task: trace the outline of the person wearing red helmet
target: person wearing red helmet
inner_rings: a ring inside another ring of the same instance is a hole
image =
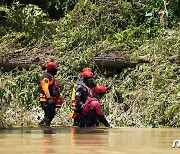
[[[80,127],[94,127],[96,124],[97,119],[104,124],[104,126],[111,128],[112,128],[112,125],[108,123],[108,122],[105,117],[103,112],[102,109],[101,105],[100,100],[104,95],[107,91],[107,88],[104,86],[97,85],[95,88],[95,93],[93,97],[88,97],[88,98],[83,106],[81,114],[80,125]]]
[[[44,117],[40,123],[39,124],[39,125],[44,126],[50,126],[51,122],[53,119],[55,115],[55,108],[60,108],[62,104],[62,98],[60,97],[59,90],[60,86],[59,82],[53,77],[56,75],[57,71],[58,64],[55,62],[49,62],[46,64],[46,68],[47,72],[43,74],[41,78],[40,79],[40,86],[42,97],[41,95],[40,100],[41,106],[44,111]]]
[[[73,112],[71,114],[71,118],[75,119],[74,120],[74,126],[78,126],[79,125],[81,110],[83,105],[89,96],[93,96],[94,92],[94,87],[96,86],[94,82],[93,81],[93,73],[91,69],[89,68],[84,68],[82,71],[81,75],[82,79],[78,82],[75,85],[73,89],[72,96],[72,106]]]

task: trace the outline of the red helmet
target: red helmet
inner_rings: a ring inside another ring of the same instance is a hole
[[[88,71],[92,72],[91,68],[85,67],[87,68],[84,68],[83,67],[82,72]]]
[[[95,88],[95,93],[99,94],[100,93],[106,93],[107,92],[107,88],[105,86],[97,85]]]
[[[59,65],[55,62],[49,62],[46,64],[46,68],[49,72],[51,69],[52,68],[54,67],[55,68],[59,67],[57,66]]]
[[[82,77],[83,79],[88,78],[93,78],[93,73],[89,71],[84,71],[86,72],[82,72]]]

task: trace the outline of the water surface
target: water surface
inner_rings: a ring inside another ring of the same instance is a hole
[[[172,142],[176,139],[180,140],[180,129],[167,129],[133,128],[115,128],[111,129],[105,128],[89,128],[63,127],[53,127],[51,128],[22,128],[7,130],[0,130],[0,154],[180,154],[180,148],[172,148]]]

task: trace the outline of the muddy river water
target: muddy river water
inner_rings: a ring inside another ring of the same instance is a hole
[[[169,129],[163,128],[164,129],[140,128],[115,128],[111,129],[105,128],[91,128],[83,129],[85,128],[67,127],[53,127],[51,128],[20,128],[12,129],[0,130],[0,154],[180,154],[180,148],[176,147],[172,149],[172,144],[174,140],[180,140],[180,128],[173,128]]]

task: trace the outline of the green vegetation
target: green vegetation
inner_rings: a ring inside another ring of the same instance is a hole
[[[67,125],[71,124],[70,113],[70,102],[71,92],[73,85],[78,79],[81,69],[87,66],[92,67],[95,71],[95,82],[101,84],[111,86],[111,90],[102,101],[103,107],[108,120],[118,126],[155,127],[180,127],[180,67],[179,62],[170,62],[170,57],[180,54],[179,48],[180,44],[180,16],[179,11],[180,5],[180,1],[176,0],[142,0],[140,4],[137,0],[113,0],[109,1],[105,0],[77,0],[56,0],[54,1],[44,1],[43,6],[29,2],[27,5],[20,1],[12,4],[10,1],[3,3],[0,7],[0,36],[1,50],[2,54],[8,53],[9,49],[16,49],[24,47],[42,47],[51,46],[54,50],[59,60],[59,71],[57,77],[61,84],[61,94],[64,99],[63,107],[58,111],[57,116],[54,120],[54,124]],[[42,116],[42,111],[38,104],[39,91],[38,87],[39,79],[43,72],[40,66],[33,66],[28,70],[21,70],[15,69],[9,72],[5,72],[2,67],[0,74],[0,102],[0,126],[4,127],[13,126],[36,126],[38,122],[38,118]],[[93,61],[93,56],[105,53],[111,53],[115,51],[120,51],[124,54],[129,54],[133,60],[139,57],[144,57],[149,63],[138,64],[135,68],[126,68],[119,72],[112,70],[100,71]],[[61,14],[57,18],[52,18],[51,5],[56,11],[60,10]],[[164,16],[160,15],[164,12]]]

